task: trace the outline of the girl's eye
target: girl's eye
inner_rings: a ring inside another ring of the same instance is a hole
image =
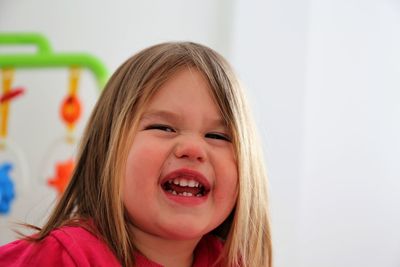
[[[167,125],[157,124],[153,124],[155,125],[150,125],[145,128],[145,130],[158,130],[168,132],[176,132],[174,131],[176,130],[171,127]]]
[[[204,136],[207,138],[215,139],[219,140],[228,141],[226,142],[231,142],[231,138],[228,136],[224,134],[218,133],[208,133]]]

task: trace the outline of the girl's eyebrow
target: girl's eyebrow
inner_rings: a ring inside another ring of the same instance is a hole
[[[178,114],[174,112],[163,110],[149,110],[143,114],[141,120],[146,120],[155,118],[158,119],[164,119],[170,121],[177,121],[181,120],[181,116]]]
[[[184,117],[180,114],[172,111],[162,110],[150,110],[145,112],[142,116],[140,120],[143,121],[143,120],[158,119],[162,119],[168,121],[176,122],[180,122],[183,121]],[[221,128],[226,129],[228,128],[225,122],[222,118],[223,117],[215,117],[217,118],[212,118],[210,119],[208,124],[213,128]]]

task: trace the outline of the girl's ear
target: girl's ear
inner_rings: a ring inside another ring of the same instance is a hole
[[[235,208],[236,210],[235,206],[227,218],[216,228],[211,232],[212,234],[217,236],[224,240],[226,240],[232,225],[235,213]]]

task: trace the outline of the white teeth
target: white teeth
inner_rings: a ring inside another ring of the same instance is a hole
[[[181,180],[180,178],[180,182],[179,185],[183,187],[188,185],[188,180],[182,178]]]
[[[174,190],[168,190],[168,192],[174,195],[184,196],[188,197],[192,197],[194,195],[190,192],[186,192],[178,193]],[[200,197],[204,196],[200,193],[196,194],[196,197]]]
[[[198,182],[194,181],[195,180],[191,180],[188,182],[188,186],[194,188],[192,187],[197,187],[198,186]]]
[[[176,195],[188,197],[192,197],[194,195],[192,193],[188,192],[181,192],[183,193],[179,193]],[[174,191],[172,191],[175,192],[175,194],[173,193],[175,195],[177,193]]]
[[[200,183],[194,180],[189,180],[182,178],[176,178],[178,179],[169,180],[168,183],[178,185],[184,187],[188,186],[189,187],[199,187],[200,185]]]

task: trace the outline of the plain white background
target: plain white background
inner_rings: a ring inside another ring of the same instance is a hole
[[[264,145],[271,186],[271,212],[276,266],[329,267],[379,266],[400,267],[400,193],[400,74],[400,3],[395,0],[337,0],[193,1],[174,0],[168,1],[48,1],[2,0],[0,4],[0,32],[38,32],[47,36],[56,52],[88,52],[100,58],[111,72],[132,54],[145,47],[159,42],[173,40],[190,40],[206,44],[223,54],[234,66],[239,76],[247,88],[248,94]],[[55,156],[48,152],[53,143],[64,135],[65,131],[58,117],[58,110],[61,99],[67,92],[68,73],[67,69],[17,70],[14,84],[27,87],[26,94],[11,104],[9,132],[12,138],[23,150],[30,171],[27,186],[17,180],[19,193],[10,215],[0,217],[0,244],[15,239],[8,222],[18,220],[41,223],[51,207],[56,194],[45,185],[46,172],[51,172],[52,164],[43,163]],[[92,75],[86,70],[81,81],[80,94],[85,106],[84,117],[77,128],[80,133],[98,94],[98,90]],[[2,47],[0,53],[10,52]]]

